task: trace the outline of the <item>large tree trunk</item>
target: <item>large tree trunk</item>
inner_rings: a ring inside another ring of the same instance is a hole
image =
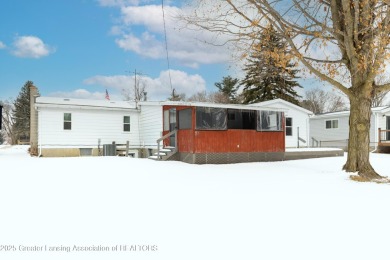
[[[369,161],[369,152],[370,139],[369,135],[370,129],[371,107],[371,99],[366,97],[359,96],[357,97],[350,98],[350,114],[349,125],[350,129],[349,132],[348,155],[347,161],[343,168],[347,172],[358,172],[359,176],[367,180],[381,179],[383,177],[376,173]]]

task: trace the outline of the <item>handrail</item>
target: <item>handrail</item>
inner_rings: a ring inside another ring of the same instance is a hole
[[[157,139],[157,142],[159,142],[171,136],[176,133],[177,133],[177,130],[173,130],[175,131],[172,131],[161,137],[162,138]]]
[[[306,143],[306,140],[300,137],[298,137],[298,140],[304,143]]]
[[[313,148],[315,143],[315,147],[318,147],[319,141],[313,137],[311,137],[312,139],[312,146]]]
[[[157,140],[157,157],[160,161],[161,158],[160,151],[160,142],[175,134],[175,152],[177,149],[176,150],[177,144],[177,129],[174,129],[176,130],[170,132],[158,139]]]
[[[381,143],[383,141],[390,141],[390,140],[388,140],[386,133],[390,133],[390,130],[383,130],[380,128],[378,128],[378,143]]]

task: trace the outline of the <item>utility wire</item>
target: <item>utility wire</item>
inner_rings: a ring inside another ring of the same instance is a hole
[[[166,24],[165,17],[164,4],[164,0],[162,0],[162,7],[163,21],[164,29],[165,43],[166,55],[168,70],[169,80],[171,91],[173,94],[173,90],[171,77],[170,66],[169,55],[168,48],[167,35]]]

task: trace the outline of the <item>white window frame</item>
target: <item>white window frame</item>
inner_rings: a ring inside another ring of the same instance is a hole
[[[65,112],[67,113],[63,113],[63,130],[67,131],[71,131],[72,129],[72,113],[71,113]],[[66,114],[69,114],[70,116],[70,120],[66,120],[65,117]],[[70,127],[69,129],[65,127],[65,123],[70,123]]]
[[[291,117],[285,117],[285,135],[290,137],[293,136],[293,118]],[[288,118],[291,119],[291,126],[287,126],[287,120]],[[291,128],[289,129],[291,129],[291,135],[287,135],[287,129]]]
[[[125,115],[124,117],[123,115],[123,132],[126,133],[130,132],[131,130],[131,117],[129,115]],[[130,122],[125,122],[125,118],[128,117],[129,121]],[[128,125],[129,129],[128,127],[128,130],[125,130],[125,126]]]
[[[325,120],[325,129],[327,130],[334,129],[338,129],[339,127],[339,119],[328,119],[330,120]],[[327,127],[327,122],[331,121],[329,122],[331,122],[330,124],[330,128]],[[335,122],[337,122],[337,127],[333,126],[335,125]]]

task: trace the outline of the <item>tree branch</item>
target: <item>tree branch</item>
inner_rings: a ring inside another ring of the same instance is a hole
[[[325,60],[317,59],[305,56],[303,58],[307,60],[313,61],[319,63],[337,64],[345,64],[346,66],[347,62],[347,61],[343,59],[335,60]]]
[[[390,91],[390,83],[386,83],[386,84],[376,86],[375,88],[376,88],[377,93],[380,93],[386,91]]]

